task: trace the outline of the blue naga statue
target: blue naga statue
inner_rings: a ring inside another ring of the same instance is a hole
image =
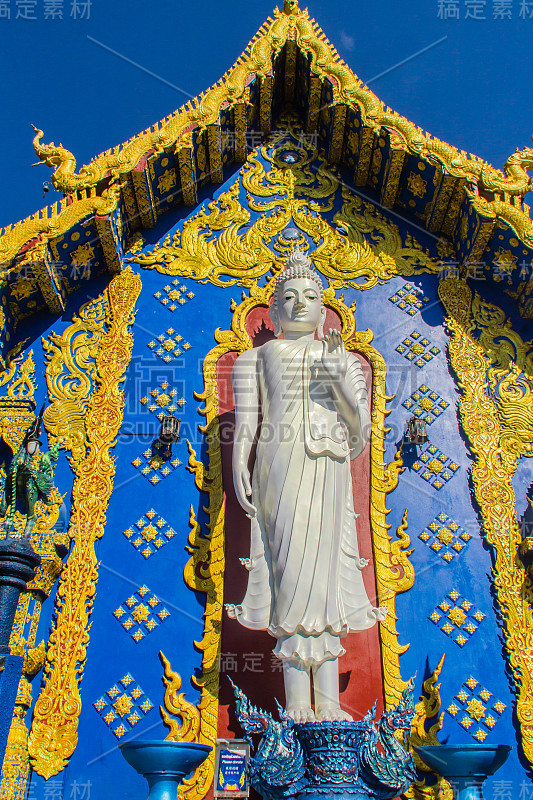
[[[246,696],[230,679],[236,698],[236,713],[240,723],[252,748],[251,734],[263,734],[257,750],[249,763],[249,782],[257,792],[265,798],[276,800],[292,797],[300,792],[306,785],[304,756],[302,746],[294,731],[295,724],[276,699],[280,721],[276,721],[271,715],[252,705]]]
[[[407,752],[396,737],[397,730],[408,736],[414,715],[413,684],[409,683],[396,707],[383,712],[379,722],[375,723],[375,707],[359,722],[320,722],[297,724],[289,717],[277,701],[279,721],[266,712],[253,706],[243,692],[232,682],[236,700],[237,717],[250,742],[251,734],[262,734],[258,747],[249,764],[249,782],[265,800],[286,800],[297,796],[299,800],[318,800],[328,794],[343,800],[389,800],[406,791],[417,777],[413,756]]]
[[[365,782],[377,792],[376,797],[385,798],[392,798],[406,791],[416,778],[417,774],[413,756],[406,751],[396,736],[396,731],[402,731],[404,741],[409,734],[415,711],[413,695],[413,683],[411,680],[403,693],[400,702],[396,707],[383,711],[377,727],[374,723],[376,711],[376,704],[362,721],[366,725],[364,742],[359,753],[361,769]],[[378,741],[381,746],[384,754],[380,753],[377,748]],[[387,794],[383,793],[386,788]]]

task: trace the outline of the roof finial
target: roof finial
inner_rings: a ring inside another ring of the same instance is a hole
[[[296,15],[300,13],[298,5],[298,0],[284,0],[284,6],[283,10],[286,15]]]

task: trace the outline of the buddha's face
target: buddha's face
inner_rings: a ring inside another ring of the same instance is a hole
[[[314,333],[325,316],[325,312],[317,285],[313,280],[306,278],[295,278],[287,280],[284,284],[278,298],[277,311],[279,326],[283,331],[285,335],[302,335]]]

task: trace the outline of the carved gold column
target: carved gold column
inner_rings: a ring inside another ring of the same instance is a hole
[[[62,770],[76,747],[78,719],[81,708],[79,685],[81,680],[89,637],[88,628],[98,574],[94,543],[103,535],[107,507],[113,486],[115,464],[109,453],[122,422],[124,399],[120,386],[131,357],[133,341],[129,328],[133,320],[133,310],[141,289],[141,280],[129,267],[112,280],[107,291],[109,306],[108,317],[109,329],[101,338],[94,366],[95,388],[88,401],[84,422],[87,445],[84,457],[74,462],[75,478],[72,494],[73,504],[69,533],[75,543],[59,585],[56,604],[57,620],[50,636],[45,673],[45,685],[36,703],[29,743],[29,752],[33,768],[46,779]]]
[[[29,775],[29,763],[27,747],[28,730],[25,723],[24,718],[31,703],[32,696],[30,682],[23,676],[20,682],[15,704],[14,715],[9,734],[2,772],[2,780],[0,786],[0,800],[24,800],[26,793],[26,785]]]
[[[517,689],[516,712],[521,729],[523,752],[533,764],[533,616],[530,603],[531,589],[525,578],[525,570],[516,557],[521,538],[515,510],[515,495],[511,480],[518,461],[503,448],[502,423],[497,406],[488,391],[487,371],[491,364],[488,353],[481,342],[473,337],[472,292],[465,281],[450,278],[440,284],[439,293],[448,314],[447,323],[450,332],[449,351],[450,361],[461,389],[460,412],[463,430],[468,439],[473,457],[472,474],[475,496],[482,515],[485,539],[494,548],[495,558],[493,578],[501,614],[509,659]]]

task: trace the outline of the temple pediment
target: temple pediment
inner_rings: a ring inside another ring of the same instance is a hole
[[[502,173],[481,159],[436,139],[390,109],[350,70],[309,13],[290,0],[263,24],[235,63],[215,85],[132,139],[99,155],[77,171],[76,159],[63,145],[43,144],[44,134],[36,129],[34,144],[38,157],[53,169],[52,182],[65,199],[2,231],[0,255],[9,272],[6,307],[11,307],[11,325],[43,308],[60,314],[68,294],[99,273],[119,271],[122,259],[138,231],[154,228],[170,211],[195,206],[203,189],[221,184],[279,124],[280,116],[289,112],[297,119],[303,140],[324,154],[328,163],[339,168],[347,184],[377,204],[417,224],[442,242],[443,253],[465,275],[474,268],[503,285],[523,316],[531,317],[533,228],[524,196],[531,188],[532,148],[511,154]]]

